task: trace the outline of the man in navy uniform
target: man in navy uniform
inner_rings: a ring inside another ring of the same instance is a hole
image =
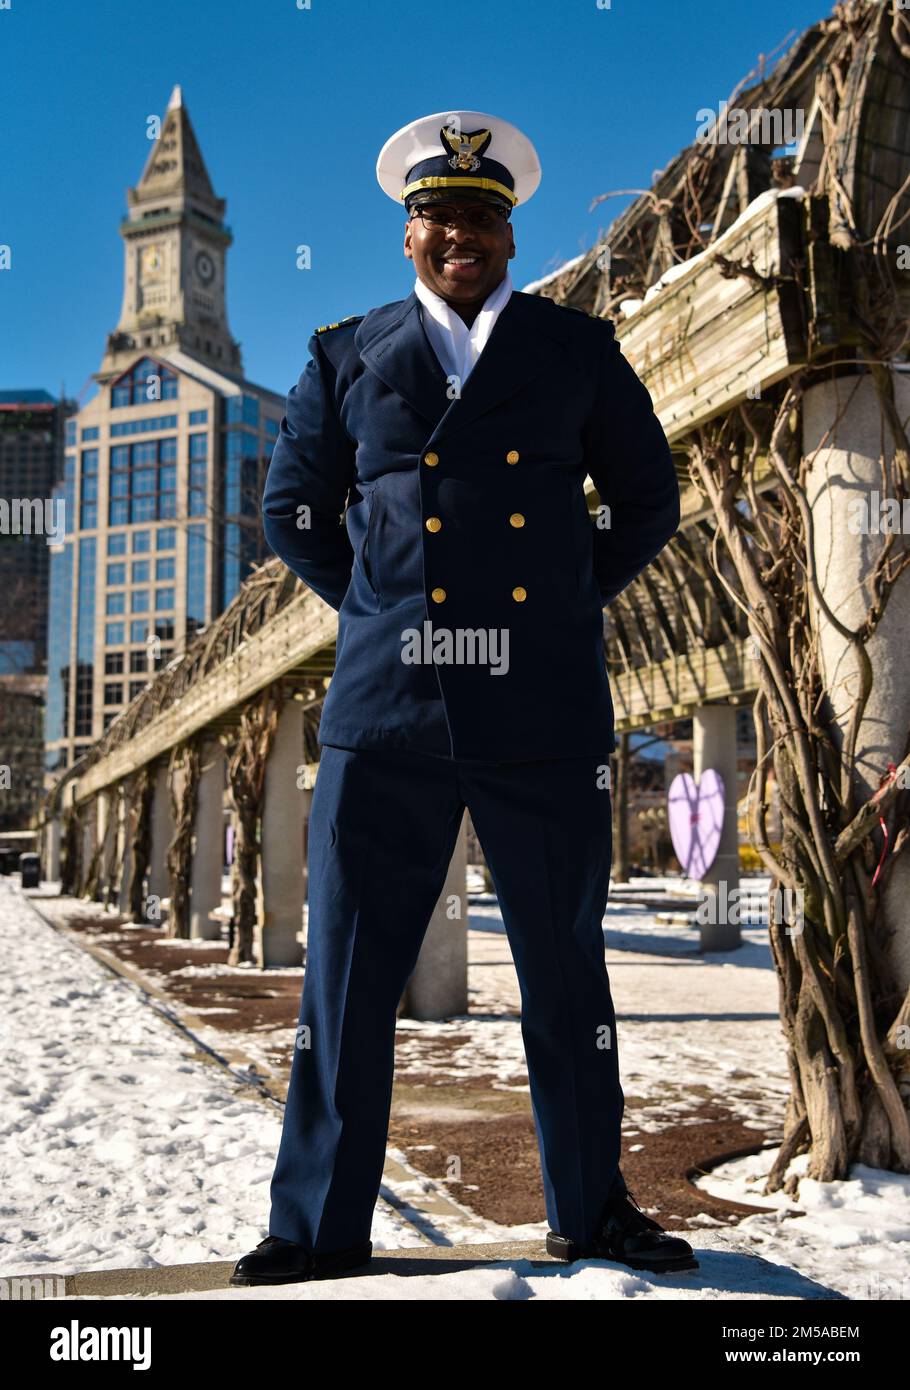
[[[510,212],[534,193],[541,175],[535,149],[513,125],[482,112],[462,111],[429,115],[395,133],[380,152],[376,173],[383,190],[407,209],[404,249],[418,276],[409,297],[315,331],[308,346],[312,359],[290,392],[263,494],[264,527],[271,549],[339,614],[336,663],[318,730],[322,750],[310,817],[308,946],[298,1036],[271,1195],[269,1237],[236,1264],[232,1284],[282,1283],[324,1277],[369,1263],[372,1214],[381,1184],[391,1102],[397,1005],[413,969],[468,807],[494,881],[520,984],[523,1034],[553,1254],[566,1260],[592,1255],[655,1271],[697,1267],[689,1245],[648,1218],[628,1192],[619,1169],[623,1101],[602,929],[611,862],[610,754],[616,744],[603,645],[603,608],[657,555],[679,525],[679,492],[669,448],[646,389],[621,353],[610,322],[513,289],[507,263],[516,254]],[[590,473],[610,524],[593,523],[583,494]]]

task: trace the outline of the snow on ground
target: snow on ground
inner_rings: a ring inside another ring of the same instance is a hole
[[[910,1177],[854,1164],[848,1180],[822,1183],[804,1177],[809,1155],[799,1155],[787,1171],[800,1175],[799,1201],[794,1203],[783,1191],[763,1196],[762,1188],[777,1152],[771,1149],[721,1165],[694,1185],[716,1196],[769,1208],[769,1215],[748,1216],[735,1227],[738,1242],[769,1261],[786,1263],[809,1278],[827,1283],[856,1300],[910,1299]]]
[[[110,972],[39,918],[11,879],[0,878],[0,944],[7,966],[0,984],[3,1021],[0,1138],[0,1274],[147,1266],[234,1258],[253,1246],[267,1230],[268,1188],[279,1136],[281,1112],[256,1097],[237,1075],[210,1061],[164,1019],[137,987]],[[910,1179],[857,1166],[844,1184],[802,1183],[799,1203],[760,1197],[760,1180],[775,1156],[769,1151],[716,1168],[701,1184],[707,1192],[770,1208],[726,1230],[706,1215],[689,1224],[701,1270],[653,1279],[598,1260],[544,1271],[525,1261],[427,1276],[370,1275],[266,1290],[233,1290],[199,1295],[208,1298],[687,1298],[818,1297],[821,1286],[855,1298],[907,1298],[910,1245]],[[621,1076],[628,1100],[623,1134],[637,1147],[702,1098],[729,1105],[756,1130],[781,1125],[788,1085],[774,974],[763,927],[744,927],[742,950],[699,955],[697,930],[657,919],[655,912],[615,895],[605,919],[606,957],[618,1019]],[[526,1090],[517,979],[494,899],[472,901],[469,939],[471,1016],[442,1024],[399,1020],[401,1035],[421,1035],[421,1049],[400,1048],[399,1075],[413,1067],[455,1080],[482,1073],[497,1087]],[[507,1228],[458,1212],[431,1220],[438,1243],[483,1242],[540,1237],[543,1225]],[[372,1236],[376,1251],[428,1243],[382,1200],[377,1207]],[[411,1169],[409,1178],[387,1185],[397,1200],[418,1202],[433,1184]],[[436,1037],[459,1040],[433,1056],[426,1043]],[[663,886],[649,879],[634,887],[650,893]]]
[[[7,878],[0,878],[0,945],[5,967],[0,980],[0,1098],[0,1274],[65,1272],[237,1258],[267,1234],[269,1185],[280,1135],[281,1110],[262,1101],[228,1071],[206,1059],[148,1003],[139,988],[110,972],[42,920]],[[388,1205],[379,1203],[371,1236],[378,1249],[427,1243]],[[473,1221],[473,1239],[497,1240],[502,1228]]]

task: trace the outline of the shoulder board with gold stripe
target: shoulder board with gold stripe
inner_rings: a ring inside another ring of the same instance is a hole
[[[329,330],[337,328],[351,322],[357,321],[363,318],[363,315],[352,315],[346,317],[339,321],[320,326],[314,329],[314,334],[320,334]]]

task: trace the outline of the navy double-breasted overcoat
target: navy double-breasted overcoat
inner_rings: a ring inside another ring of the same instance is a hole
[[[655,557],[679,525],[679,490],[668,444],[647,390],[621,352],[611,322],[514,290],[465,384],[448,380],[426,336],[416,294],[312,335],[311,359],[288,396],[262,499],[266,539],[277,555],[339,614],[336,666],[324,704],[318,741],[349,748],[406,749],[455,759],[505,761],[586,756],[614,748],[613,711],[603,649],[603,608]],[[608,527],[589,516],[583,491],[587,474],[598,490]]]

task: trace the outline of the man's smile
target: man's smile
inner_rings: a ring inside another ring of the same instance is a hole
[[[459,281],[469,281],[478,278],[483,269],[484,259],[481,255],[474,253],[459,253],[441,257],[440,261],[444,277]]]

